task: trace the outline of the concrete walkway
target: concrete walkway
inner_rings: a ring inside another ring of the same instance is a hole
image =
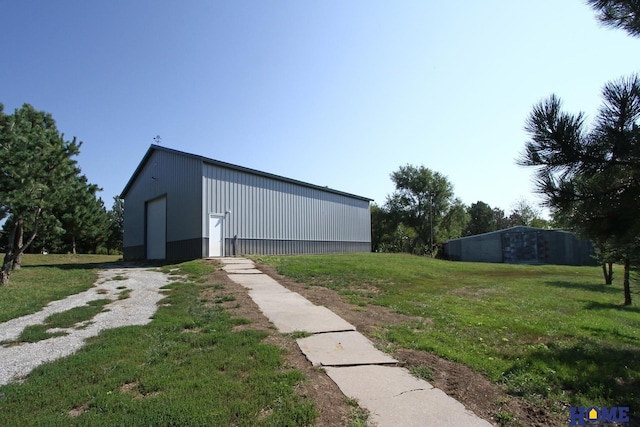
[[[406,369],[396,366],[397,360],[380,351],[364,336],[356,331],[355,327],[325,307],[317,306],[298,294],[287,289],[271,278],[257,270],[251,260],[240,258],[225,258],[221,260],[230,279],[248,289],[250,296],[269,320],[283,333],[298,331],[312,333],[308,337],[297,339],[298,346],[313,366],[322,366],[330,377],[347,397],[355,399],[370,412],[370,421],[381,427],[391,426],[488,427],[490,423],[478,417],[457,401],[423,380],[413,377]]]

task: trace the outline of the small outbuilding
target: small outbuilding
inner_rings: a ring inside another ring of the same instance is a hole
[[[371,248],[370,203],[371,199],[167,148],[157,145],[151,145],[121,194],[125,201],[123,246],[125,259],[182,259],[249,254],[302,254],[368,252]]]
[[[445,243],[444,248],[445,258],[454,261],[485,262],[498,263],[525,264],[533,264],[584,265],[595,265],[594,248],[590,241],[579,239],[571,232],[560,230],[553,230],[522,226],[450,240]]]

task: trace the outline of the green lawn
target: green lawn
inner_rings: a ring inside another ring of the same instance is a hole
[[[89,289],[97,278],[97,270],[102,264],[118,260],[121,256],[95,255],[40,255],[24,254],[22,268],[11,273],[9,284],[0,288],[0,322],[40,311],[50,301],[57,300]]]
[[[6,426],[219,426],[295,426],[312,424],[317,416],[314,403],[296,393],[295,386],[305,380],[302,372],[285,367],[281,348],[263,342],[266,333],[252,330],[233,331],[233,327],[248,321],[232,317],[213,300],[202,300],[201,293],[205,290],[221,291],[225,285],[207,279],[214,268],[200,260],[161,268],[180,268],[174,275],[186,274],[189,279],[172,282],[164,288],[167,295],[151,323],[144,326],[131,326],[108,330],[89,340],[86,346],[72,356],[43,365],[32,372],[23,383],[14,383],[0,387],[0,418]],[[13,274],[11,286],[0,289],[0,299],[5,306],[15,303],[33,309],[30,299],[37,296],[40,306],[48,299],[61,298],[64,293],[78,292],[91,286],[95,273],[89,260],[79,256],[80,268],[73,268],[64,260],[57,266],[25,268]],[[51,316],[46,323],[66,325],[74,319],[84,319],[88,314],[72,311],[62,316]],[[41,260],[27,257],[25,265],[43,265]],[[59,288],[44,297],[42,287]]]
[[[362,306],[369,304],[387,306],[400,313],[419,317],[417,322],[387,328],[382,338],[400,347],[423,350],[465,364],[504,386],[510,394],[521,396],[540,407],[566,413],[568,405],[593,406],[628,406],[640,409],[640,295],[632,284],[634,305],[623,307],[622,272],[619,268],[613,286],[604,285],[601,271],[598,267],[536,266],[450,262],[400,254],[335,255],[279,257],[259,257],[259,261],[276,267],[279,273],[299,282],[332,288],[347,296],[352,303]]]

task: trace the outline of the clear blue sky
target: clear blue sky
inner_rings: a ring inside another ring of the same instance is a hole
[[[380,205],[394,189],[389,174],[404,164],[422,165],[447,176],[466,205],[480,200],[508,211],[522,196],[535,204],[531,170],[514,165],[528,137],[522,127],[533,105],[554,92],[563,99],[567,110],[594,116],[600,103],[600,90],[607,81],[637,72],[640,42],[622,31],[603,28],[583,0],[393,1],[305,1],[121,0],[99,1],[71,0],[0,0],[0,100],[8,114],[25,103],[51,113],[67,139],[75,136],[84,143],[78,161],[89,180],[105,189],[100,195],[110,208],[113,196],[119,194],[156,135],[160,135],[164,146],[372,198]]]

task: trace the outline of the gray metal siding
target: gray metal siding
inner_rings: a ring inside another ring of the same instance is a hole
[[[246,242],[254,241],[271,242],[262,244],[283,247],[274,241],[354,242],[370,248],[370,221],[369,202],[339,194],[332,193],[291,183],[226,168],[211,164],[203,163],[202,194],[203,198],[202,211],[202,238],[208,238],[208,218],[211,213],[223,214],[230,211],[226,216],[224,228],[224,238],[228,239],[236,236]],[[260,253],[256,250],[244,253]]]
[[[136,260],[145,258],[145,249],[146,249],[144,245],[137,246],[131,246],[123,248],[123,258],[126,260]]]
[[[593,257],[595,253],[593,246],[589,241],[579,239],[573,234],[569,232],[556,230],[547,234],[546,239],[548,240],[547,249],[550,258],[559,264],[574,265],[596,265],[597,263]]]
[[[594,265],[592,242],[579,239],[572,233],[560,230],[549,230],[520,226],[507,229],[448,241],[445,245],[445,255],[449,260],[475,262],[500,262],[520,264],[547,264],[570,265]]]
[[[202,238],[195,238],[195,239],[167,242],[167,259],[194,259],[201,258],[203,252],[201,246],[202,242]]]
[[[127,191],[125,202],[124,225],[125,229],[123,245],[126,253],[126,248],[145,246],[145,202],[166,194],[166,239],[168,243],[192,239],[200,239],[202,235],[201,204],[201,162],[195,159],[163,151],[154,151],[136,178]]]
[[[275,255],[304,254],[320,254],[343,253],[371,252],[371,242],[310,241],[300,240],[282,240],[238,239],[229,238],[225,240],[225,253],[229,255],[243,255],[252,254]]]
[[[449,260],[498,263],[503,262],[502,255],[502,246],[500,236],[492,234],[486,234],[482,235],[474,236],[476,238],[471,238],[447,241],[445,252],[449,255]]]

